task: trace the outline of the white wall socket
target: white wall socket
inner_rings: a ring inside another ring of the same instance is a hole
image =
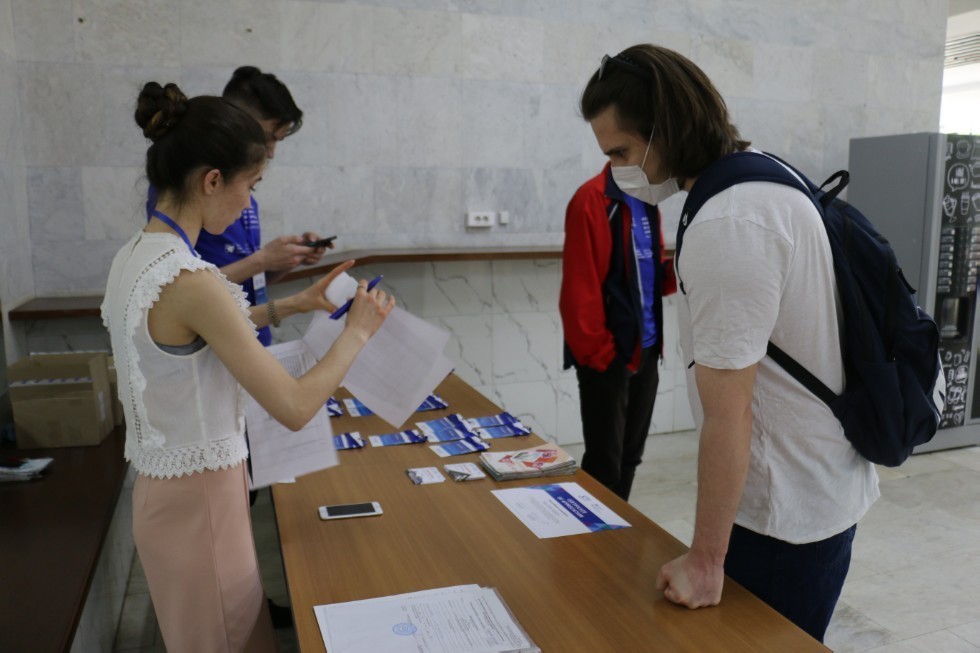
[[[466,219],[466,226],[472,228],[490,228],[494,226],[496,222],[496,212],[480,211],[467,212]]]

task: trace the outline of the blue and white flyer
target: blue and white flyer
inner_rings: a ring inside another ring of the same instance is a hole
[[[576,482],[561,483],[491,491],[497,498],[536,535],[542,539],[626,528],[632,526],[595,498]]]

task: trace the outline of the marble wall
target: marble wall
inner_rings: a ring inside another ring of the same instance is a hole
[[[0,182],[16,201],[3,203],[12,220],[30,246],[4,249],[5,279],[17,292],[47,296],[101,292],[112,253],[140,225],[141,165],[146,146],[130,116],[141,81],[176,80],[190,94],[219,91],[235,66],[247,62],[279,73],[306,112],[304,128],[282,146],[258,193],[267,236],[312,229],[339,234],[341,247],[425,244],[474,245],[561,241],[564,206],[574,189],[604,163],[576,106],[580,90],[602,55],[645,40],[668,45],[694,58],[720,86],[744,135],[761,147],[781,153],[818,178],[845,165],[849,137],[937,129],[946,10],[943,0],[875,0],[858,4],[841,0],[612,0],[407,0],[293,1],[239,0],[234,11],[218,0],[0,0],[0,119],[21,128],[0,129],[4,158]],[[466,210],[509,210],[511,224],[484,231],[465,230],[463,219]]]
[[[580,91],[602,56],[638,42],[662,43],[692,57],[719,85],[743,134],[759,147],[780,153],[817,179],[845,166],[850,137],[938,129],[946,13],[944,0],[691,0],[683,2],[660,0],[301,0],[239,0],[234,11],[214,0],[0,0],[0,128],[0,140],[0,184],[13,200],[3,202],[2,283],[20,295],[101,294],[112,254],[142,223],[144,141],[132,120],[133,101],[144,80],[177,81],[190,95],[219,91],[236,65],[250,63],[280,74],[306,113],[303,129],[280,147],[257,192],[266,237],[311,229],[340,236],[338,247],[351,249],[414,245],[548,245],[562,242],[565,203],[577,186],[600,169],[604,159],[576,108]],[[517,413],[542,405],[537,420],[543,433],[576,440],[575,378],[560,370],[560,324],[556,308],[560,266],[548,261],[405,265],[389,277],[409,306],[452,330],[460,374]],[[27,324],[28,341],[90,348],[104,336],[95,320],[90,325]],[[669,430],[686,425],[686,398],[674,393],[657,403],[657,430]],[[511,224],[477,232],[463,227],[466,210],[510,211]],[[668,350],[663,389],[684,386]],[[674,198],[666,204],[668,241],[681,202]],[[22,234],[16,247],[6,233]]]
[[[0,307],[10,307],[33,295],[33,264],[31,256],[31,237],[29,232],[26,187],[26,170],[20,120],[19,98],[17,92],[18,66],[14,38],[14,24],[10,0],[0,0],[0,199],[0,302]],[[13,333],[6,318],[6,312],[1,312],[2,322],[0,330],[0,397],[6,383],[4,345],[13,339]],[[0,400],[0,424],[4,423],[8,412],[6,402]]]

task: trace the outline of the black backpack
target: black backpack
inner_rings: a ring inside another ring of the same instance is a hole
[[[796,188],[807,195],[820,213],[829,238],[843,316],[842,338],[845,390],[838,396],[783,350],[769,342],[767,354],[807,389],[827,404],[843,426],[844,434],[862,456],[874,463],[896,467],[906,460],[913,448],[932,439],[938,428],[945,399],[945,382],[940,363],[938,329],[934,320],[914,303],[915,290],[905,280],[890,244],[857,209],[836,197],[850,180],[847,171],[839,171],[819,188],[795,169],[798,180],[783,162],[768,154],[747,151],[730,154],[713,163],[698,176],[683,207],[675,248],[675,263],[680,257],[684,232],[706,200],[735,184],[753,181],[772,182]],[[836,181],[836,185],[826,191],[821,189]]]

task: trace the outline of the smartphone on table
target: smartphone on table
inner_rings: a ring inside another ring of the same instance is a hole
[[[319,507],[319,513],[321,520],[339,519],[379,515],[383,512],[379,502],[366,502],[364,503],[345,504]]]

